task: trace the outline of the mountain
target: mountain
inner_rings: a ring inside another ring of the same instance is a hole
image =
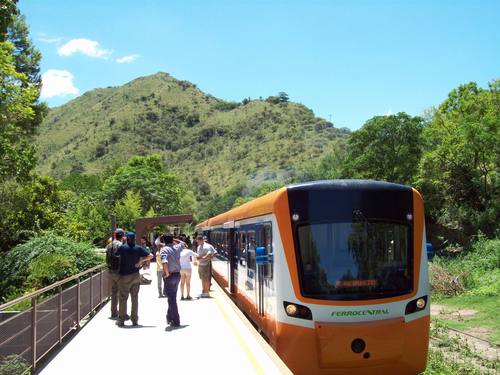
[[[201,91],[193,83],[178,80],[165,73],[158,73],[153,75],[136,79],[122,86],[92,90],[62,106],[51,109],[41,126],[36,141],[38,147],[39,171],[60,178],[71,172],[97,174],[126,162],[132,155],[162,154],[168,166],[175,171],[190,185],[200,183],[209,186],[212,191],[222,191],[236,184],[286,178],[304,163],[319,158],[336,144],[344,142],[349,132],[335,128],[331,123],[315,116],[311,110],[301,104],[289,102],[285,93],[262,100],[244,100],[240,103],[223,101]]]

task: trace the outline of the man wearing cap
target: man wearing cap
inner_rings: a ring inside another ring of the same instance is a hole
[[[198,270],[199,276],[202,282],[202,292],[201,297],[204,298],[210,297],[209,293],[211,277],[211,260],[217,252],[213,246],[206,242],[204,236],[199,235],[195,238],[198,245],[197,251],[198,255],[198,263],[199,261]]]
[[[106,262],[108,269],[109,280],[111,287],[111,318],[115,320],[118,316],[118,284],[120,276],[119,272],[120,260],[119,256],[116,253],[118,249],[122,244],[126,242],[126,238],[123,229],[116,229],[114,239],[107,245],[106,250]]]
[[[140,277],[139,270],[142,266],[142,263],[152,258],[152,255],[144,248],[135,244],[135,232],[127,232],[127,242],[118,248],[117,253],[120,257],[120,267],[119,271],[120,275],[119,283],[119,305],[118,318],[116,324],[122,328],[126,319],[127,301],[130,293],[132,304],[130,318],[134,326],[138,326],[138,295],[140,287]]]
[[[172,327],[180,327],[180,319],[178,311],[176,296],[181,276],[180,273],[181,268],[180,259],[180,254],[185,246],[184,242],[178,239],[174,239],[172,235],[165,235],[162,242],[166,245],[161,250],[160,254],[163,270],[163,277],[165,281],[165,290],[168,300],[168,307],[166,319],[168,324]]]

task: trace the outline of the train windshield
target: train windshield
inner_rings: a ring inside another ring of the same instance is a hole
[[[410,293],[412,286],[412,272],[411,227],[400,223],[380,222],[364,220],[357,222],[332,222],[300,225],[296,228],[297,242],[299,246],[299,269],[303,296],[320,299],[346,300],[382,298]]]

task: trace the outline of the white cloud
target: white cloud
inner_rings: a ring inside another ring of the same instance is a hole
[[[391,109],[390,109],[383,115],[386,116],[391,116],[393,114]]]
[[[137,54],[130,54],[132,55],[127,55],[116,59],[116,62],[120,64],[126,63],[130,63],[137,59],[140,56]]]
[[[58,96],[77,95],[80,91],[73,84],[73,80],[74,78],[73,74],[68,71],[64,70],[57,70],[51,69],[46,72],[42,74],[42,83],[41,98],[45,99],[54,97]]]
[[[62,40],[62,38],[58,37],[39,37],[38,40],[45,43],[54,44],[59,44]]]
[[[83,38],[73,39],[68,42],[59,48],[58,51],[59,55],[65,56],[69,56],[76,53],[80,53],[87,56],[97,58],[106,58],[111,55],[112,51],[101,48],[98,42]]]

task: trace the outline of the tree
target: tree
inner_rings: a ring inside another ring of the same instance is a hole
[[[183,206],[183,198],[186,193],[184,186],[175,174],[167,171],[165,164],[160,155],[151,155],[149,156],[135,156],[131,158],[126,165],[118,168],[114,174],[105,180],[103,187],[104,194],[106,195],[108,202],[112,203],[123,199],[127,191],[133,191],[139,193],[142,204],[142,212],[145,212],[151,208],[153,208],[157,214],[164,215],[176,214],[191,211],[194,207],[187,207]]]
[[[64,177],[60,182],[60,186],[61,190],[67,190],[72,191],[79,195],[87,195],[96,193],[100,191],[102,186],[102,181],[100,177],[95,175],[89,175],[78,173],[72,173]]]
[[[11,24],[12,20],[19,12],[16,6],[17,0],[2,0],[0,7],[0,42],[4,42],[7,37],[7,27]]]
[[[413,183],[422,151],[421,133],[425,123],[421,117],[412,117],[403,112],[396,115],[384,116],[376,116],[366,122],[361,129],[353,133],[348,142],[344,170],[344,177],[382,180],[406,184]]]
[[[64,208],[64,197],[58,189],[58,185],[52,178],[45,176],[35,176],[30,180],[21,184],[13,180],[10,180],[0,183],[0,251],[4,251],[8,250],[13,246],[25,240],[41,230],[48,229],[57,224],[61,218]]]
[[[47,110],[46,105],[38,103],[41,86],[39,71],[40,54],[32,45],[29,39],[28,28],[23,18],[19,16],[14,2],[8,0],[1,11],[2,42],[0,40],[0,114],[0,174],[0,178],[9,178],[26,179],[35,164],[35,151],[31,139],[42,120]]]
[[[289,102],[289,98],[287,93],[283,92],[279,92],[277,96],[270,96],[265,100],[268,102],[272,104],[288,103]]]
[[[418,185],[423,194],[427,204],[429,213],[434,220],[448,228],[458,230],[467,237],[474,234],[479,230],[490,236],[494,235],[500,220],[500,80],[497,79],[490,84],[488,89],[481,89],[475,82],[462,85],[450,92],[447,99],[436,109],[432,120],[423,133],[425,144],[425,152],[420,163]]]
[[[142,216],[141,199],[139,192],[127,191],[123,200],[124,201],[117,201],[114,210],[116,215],[117,225],[123,228],[131,231],[135,231],[135,223],[138,218]]]
[[[59,234],[77,241],[88,241],[96,244],[105,242],[103,240],[110,237],[111,233],[111,208],[105,204],[102,198],[102,194],[96,193],[90,194],[82,193],[78,195],[69,191],[67,193],[67,202],[66,207],[61,219],[56,225],[56,232]]]

